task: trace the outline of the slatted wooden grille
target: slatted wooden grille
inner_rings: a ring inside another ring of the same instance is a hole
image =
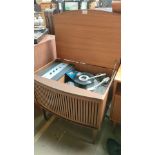
[[[103,104],[100,100],[83,97],[81,98],[80,96],[68,94],[44,85],[44,84],[35,81],[35,96],[38,104],[47,109],[51,112],[66,119],[79,123],[83,125],[95,128],[99,128],[102,118],[99,114],[99,109],[104,106],[101,106],[101,104]]]

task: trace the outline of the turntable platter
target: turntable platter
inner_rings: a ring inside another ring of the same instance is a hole
[[[74,77],[74,82],[80,85],[84,86],[94,83],[94,79],[90,79],[88,78],[95,76],[89,73],[83,72],[84,73],[77,74],[75,78]],[[89,79],[89,80],[88,81],[88,79]]]

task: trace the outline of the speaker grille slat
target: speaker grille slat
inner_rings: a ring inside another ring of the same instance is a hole
[[[53,89],[37,82],[35,82],[35,97],[37,101],[37,103],[44,107],[48,110],[62,117],[84,125],[96,128],[99,127],[96,125],[100,124],[97,122],[101,120],[100,119],[98,113],[101,102],[98,100],[92,100],[89,98],[80,98],[79,96],[67,94],[68,93],[61,92],[58,90]]]

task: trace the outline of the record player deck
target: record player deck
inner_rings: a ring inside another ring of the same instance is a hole
[[[62,78],[64,77],[64,83],[66,83],[68,85],[81,88],[90,91],[102,94],[104,93],[107,87],[109,82],[110,82],[110,78],[106,73],[102,73],[94,74],[87,72],[82,72],[76,69],[75,65],[74,64],[70,64],[59,61],[56,61],[53,63],[47,68],[39,72],[39,75],[44,78],[50,79],[58,81]]]

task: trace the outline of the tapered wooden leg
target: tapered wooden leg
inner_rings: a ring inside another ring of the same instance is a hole
[[[92,143],[95,144],[98,131],[97,129],[93,129],[92,133],[93,131],[93,139]]]
[[[46,111],[43,109],[42,108],[44,118],[47,122],[48,118],[46,114]]]

